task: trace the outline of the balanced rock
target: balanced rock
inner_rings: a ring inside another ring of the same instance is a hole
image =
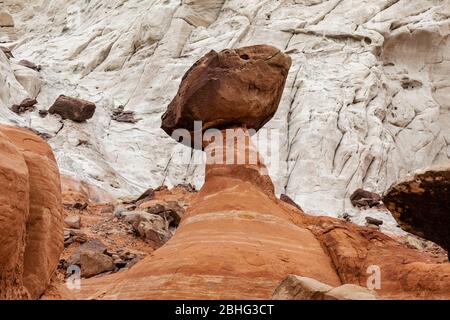
[[[285,202],[293,206],[298,209],[298,210],[303,211],[301,207],[293,200],[287,195],[285,194],[281,194],[280,199],[280,200]]]
[[[0,12],[0,27],[14,27],[14,22],[13,18],[9,13],[5,12],[1,11],[3,12]]]
[[[389,189],[383,199],[386,206],[402,228],[406,231],[437,243],[445,249],[450,250],[450,166],[444,166],[442,167],[436,167],[421,171],[406,178],[405,180],[394,185]]]
[[[39,297],[48,286],[50,279],[58,264],[60,255],[63,249],[63,237],[61,191],[59,172],[53,153],[47,143],[31,131],[7,126],[0,126],[0,185],[3,191],[0,197],[0,206],[2,219],[0,221],[0,299],[30,298],[35,299]]]
[[[67,96],[61,95],[57,99],[53,105],[48,110],[50,114],[56,114],[60,115],[64,119],[69,119],[76,122],[83,122],[93,117],[96,107],[94,103],[84,100]]]
[[[234,49],[227,49],[220,52],[211,51],[193,65],[184,76],[178,92],[165,113],[162,117],[162,128],[169,136],[177,129],[186,129],[193,133],[194,127],[194,121],[202,121],[202,131],[212,128],[243,127],[257,130],[270,120],[276,111],[283,91],[287,75],[291,65],[291,58],[274,47],[263,45]]]
[[[380,204],[381,200],[381,196],[377,194],[372,192],[361,189],[357,189],[351,196],[350,198],[351,202],[354,207],[373,207]]]

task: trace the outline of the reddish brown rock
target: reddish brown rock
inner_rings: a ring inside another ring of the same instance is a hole
[[[372,192],[361,189],[357,189],[351,196],[350,198],[351,202],[354,207],[373,207],[379,205],[381,201],[381,199],[380,195]]]
[[[405,230],[424,238],[435,242],[444,248],[450,251],[450,166],[432,168],[418,173],[407,178],[402,182],[396,184],[390,188],[384,197],[383,201],[401,227]]]
[[[35,105],[37,104],[37,100],[36,99],[26,98],[18,105],[16,105],[16,104],[11,107],[11,110],[17,114],[21,114],[27,111],[31,111],[35,109]]]
[[[63,246],[61,191],[58,167],[52,152],[47,143],[30,131],[7,126],[0,126],[1,140],[11,151],[11,146],[15,147],[18,152],[12,153],[11,160],[3,157],[0,162],[0,167],[5,167],[15,159],[19,171],[23,176],[13,180],[8,180],[8,184],[12,189],[19,188],[18,194],[11,196],[12,201],[20,200],[20,204],[11,202],[9,213],[16,216],[17,221],[8,221],[9,217],[0,224],[1,231],[10,229],[17,242],[17,250],[23,251],[22,255],[13,252],[10,259],[15,260],[17,270],[24,270],[18,273],[13,287],[19,288],[23,285],[29,298],[38,298],[45,290],[58,263]],[[0,245],[0,250],[15,251],[2,243]],[[19,163],[26,163],[26,170],[20,169],[24,167]],[[16,225],[18,229],[23,229],[22,233],[14,229]],[[0,269],[0,279],[5,276]],[[11,295],[5,298],[15,298]],[[25,226],[20,227],[25,222]]]
[[[67,96],[61,95],[50,108],[49,110],[48,110],[50,114],[56,114],[60,115],[64,119],[69,119],[76,122],[83,122],[93,117],[96,107],[94,103],[84,100]]]
[[[218,52],[212,51],[195,63],[184,76],[177,94],[162,117],[162,129],[170,136],[175,129],[183,128],[192,132],[194,128],[194,121],[202,121],[202,130],[204,131],[209,128],[225,128],[234,126],[257,130],[270,120],[277,109],[284,87],[288,71],[291,65],[291,58],[274,47],[263,45],[234,49],[229,49]]]
[[[302,215],[295,216],[296,223],[306,227],[314,233],[316,237],[326,249],[342,282],[366,287],[370,276],[374,274],[372,268],[379,268],[380,274],[380,288],[376,291],[382,298],[397,299],[450,299],[450,264],[441,262],[440,258],[421,251],[410,249],[386,235],[372,228],[362,227],[333,218]]]

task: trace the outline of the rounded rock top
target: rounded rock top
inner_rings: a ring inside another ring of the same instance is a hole
[[[186,73],[183,77],[178,91],[162,118],[162,129],[171,136],[176,129],[186,129],[192,133],[194,129],[194,121],[202,121],[202,132],[210,128],[221,129],[236,127],[258,130],[272,118],[278,107],[292,61],[290,57],[276,48],[268,45],[258,45],[234,49],[228,49],[218,52],[212,50],[195,63]]]

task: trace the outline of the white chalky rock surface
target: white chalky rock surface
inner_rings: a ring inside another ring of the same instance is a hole
[[[0,11],[10,11],[15,21],[15,32],[0,29],[0,41],[12,48],[15,58],[9,62],[0,50],[0,122],[28,126],[53,136],[49,141],[54,149],[62,172],[101,187],[116,195],[136,194],[151,186],[191,182],[200,187],[202,183],[203,165],[181,164],[171,155],[175,143],[160,130],[160,117],[175,94],[182,76],[195,61],[210,50],[264,43],[273,45],[289,53],[293,63],[279,111],[265,127],[279,130],[279,162],[271,165],[270,172],[279,193],[287,193],[307,211],[319,214],[338,215],[348,211],[360,223],[368,213],[360,214],[350,206],[349,195],[359,187],[381,193],[397,180],[417,169],[450,161],[450,2],[446,0],[300,0],[283,1],[191,0],[186,1],[164,0],[110,0],[41,0],[30,2],[16,0],[0,0]],[[16,78],[23,71],[15,64],[22,58],[43,66],[34,83],[39,83],[38,109],[47,109],[60,93],[90,100],[98,105],[93,119],[81,124],[65,121],[63,126],[57,117],[40,118],[37,110],[19,117],[7,109],[25,97],[36,94],[36,87],[31,85],[23,87]],[[136,114],[137,124],[119,123],[110,119],[112,109],[121,105]],[[392,229],[396,224],[388,214],[374,212],[388,222],[384,228]]]

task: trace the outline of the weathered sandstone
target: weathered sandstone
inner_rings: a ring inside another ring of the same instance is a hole
[[[27,297],[36,299],[44,292],[57,265],[63,248],[61,192],[59,173],[55,159],[51,150],[47,143],[30,131],[7,126],[0,126],[1,139],[6,148],[1,150],[4,154],[0,166],[6,169],[4,177],[9,177],[6,181],[2,181],[2,188],[11,191],[1,203],[7,207],[3,213],[5,217],[0,226],[3,234],[12,234],[1,247],[1,261],[7,261],[7,268],[0,273],[0,277],[10,276],[11,284],[7,284],[4,292],[3,287],[1,295],[5,294],[4,298],[25,298],[23,293],[17,296],[18,292],[26,292]],[[14,173],[10,171],[12,166],[16,167]],[[9,253],[9,257],[4,255]]]
[[[96,107],[93,103],[88,101],[77,98],[69,97],[62,95],[60,95],[54,103],[48,110],[50,114],[56,114],[60,115],[64,119],[69,119],[76,122],[83,122],[93,117]]]
[[[289,275],[275,290],[272,299],[277,300],[376,300],[376,293],[363,287],[350,284],[347,284],[334,288],[328,285],[322,283],[314,279],[292,275]]]

